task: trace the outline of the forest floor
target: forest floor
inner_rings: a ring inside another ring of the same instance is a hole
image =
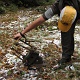
[[[72,57],[72,63],[66,64],[66,66],[60,69],[56,70],[54,70],[53,66],[57,64],[58,60],[60,60],[62,51],[61,42],[61,35],[59,29],[58,31],[57,25],[58,17],[56,16],[53,17],[41,25],[37,27],[38,28],[32,30],[25,35],[26,37],[29,41],[29,44],[30,44],[36,47],[39,52],[39,54],[43,59],[46,64],[47,65],[37,66],[32,66],[36,69],[32,70],[28,70],[27,66],[24,66],[22,60],[19,58],[22,58],[22,56],[28,53],[28,50],[20,46],[15,46],[14,43],[18,43],[21,44],[26,47],[30,47],[28,46],[30,45],[24,44],[21,41],[17,40],[17,41],[13,39],[14,34],[15,34],[22,31],[26,26],[27,25],[37,18],[42,15],[42,14],[49,6],[44,7],[40,6],[36,8],[29,8],[21,10],[20,10],[15,13],[10,12],[6,14],[0,15],[0,80],[80,80],[80,41],[80,28],[79,30],[80,25],[78,24],[76,25],[75,30],[74,36],[75,38],[75,49],[74,53]],[[14,47],[15,49],[15,50],[13,50],[10,48]],[[18,56],[15,55],[18,54]],[[32,41],[29,40],[34,40]],[[15,51],[16,50],[17,50],[17,52]],[[21,53],[22,55],[20,55]]]

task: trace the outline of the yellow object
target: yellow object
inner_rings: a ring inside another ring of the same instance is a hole
[[[75,20],[77,15],[77,13],[75,9],[71,6],[67,6],[65,7],[61,10],[59,22],[58,20],[58,28],[63,32],[67,32],[71,27],[71,26]]]

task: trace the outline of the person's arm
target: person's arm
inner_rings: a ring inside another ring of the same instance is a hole
[[[40,17],[27,26],[21,33],[24,34],[27,32],[28,32],[41,24],[46,20],[42,17],[44,16],[42,16]]]
[[[59,12],[58,4],[59,0],[57,0],[54,4],[54,6],[53,4],[51,8],[50,8],[40,17],[27,26],[22,32],[15,35],[14,36],[15,39],[20,39],[22,36],[23,35],[27,32],[28,32],[34,28],[38,26],[50,18],[56,14],[60,13]]]
[[[41,16],[27,26],[22,32],[15,35],[14,34],[14,39],[20,39],[22,36],[23,35],[28,32],[34,28],[38,26],[44,22],[47,21],[42,17],[44,16]],[[22,34],[22,35],[21,36],[21,34]]]

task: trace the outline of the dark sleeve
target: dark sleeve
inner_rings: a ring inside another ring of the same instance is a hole
[[[54,4],[52,5],[52,9],[54,13],[55,14],[53,15],[58,14],[60,13],[59,6],[59,0],[56,0]]]
[[[46,11],[45,12],[44,14],[43,12],[43,17],[46,21],[47,20],[52,17],[56,14],[59,14],[59,6],[58,8],[59,4],[59,0],[55,1],[55,3]]]

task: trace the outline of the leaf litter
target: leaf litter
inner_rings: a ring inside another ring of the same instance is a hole
[[[10,14],[5,14],[5,16],[2,17],[4,17],[6,16],[7,18],[4,20],[2,21],[1,19],[0,30],[0,80],[80,80],[80,61],[77,62],[76,58],[80,60],[80,48],[79,44],[80,39],[79,36],[80,31],[79,29],[79,25],[80,24],[76,25],[75,34],[74,33],[75,39],[75,52],[73,52],[77,55],[72,57],[72,59],[76,61],[72,63],[72,66],[71,64],[66,66],[66,67],[62,69],[54,70],[53,67],[61,57],[61,51],[62,53],[61,44],[61,39],[60,34],[61,36],[59,29],[58,31],[56,24],[58,23],[54,23],[58,20],[58,18],[57,16],[53,17],[49,20],[45,22],[45,23],[41,25],[37,28],[27,33],[26,35],[29,40],[32,40],[36,42],[30,42],[30,44],[34,45],[38,50],[40,54],[38,55],[42,56],[44,61],[45,61],[46,65],[42,66],[38,68],[34,66],[34,70],[29,70],[28,71],[27,66],[24,66],[21,59],[20,59],[15,55],[13,55],[17,52],[11,50],[11,47],[14,46],[18,52],[22,54],[26,54],[27,52],[27,50],[19,46],[17,47],[16,47],[12,44],[16,41],[13,39],[13,35],[20,31],[26,27],[26,24],[28,24],[41,15],[41,13],[37,11],[33,14],[36,9],[27,9],[29,10],[24,10],[18,11],[16,15],[14,15],[15,17],[16,18],[12,20],[10,19],[6,20],[7,19]],[[21,58],[22,56],[18,54]],[[36,15],[37,13],[37,17]],[[12,15],[13,17],[13,14]]]

